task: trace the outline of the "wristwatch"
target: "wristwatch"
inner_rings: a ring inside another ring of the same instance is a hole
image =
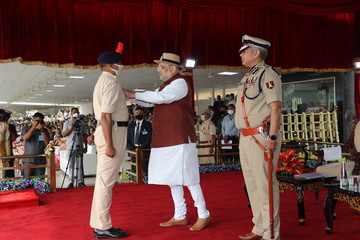
[[[268,138],[272,140],[276,140],[277,138],[277,136],[275,135],[269,135]]]

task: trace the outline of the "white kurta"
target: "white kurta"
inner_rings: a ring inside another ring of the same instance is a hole
[[[198,160],[196,148],[196,143],[188,143],[186,144],[181,144],[172,146],[155,148],[151,148],[149,163],[149,184],[170,185],[181,185],[188,186],[200,183]],[[180,78],[175,80],[161,91],[157,90],[153,91],[137,92],[135,96],[136,100],[134,102],[145,107],[151,107],[157,104],[168,104],[181,99],[187,95],[188,91],[188,87],[186,81]]]

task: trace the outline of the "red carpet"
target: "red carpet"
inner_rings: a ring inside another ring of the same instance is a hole
[[[0,210],[6,210],[22,208],[35,207],[39,206],[39,198],[36,190],[32,189],[23,189],[25,190],[8,191],[0,192]]]
[[[202,186],[209,210],[213,216],[213,220],[205,230],[198,232],[191,232],[188,226],[184,226],[168,228],[161,228],[158,223],[168,220],[173,214],[173,205],[170,195],[170,189],[166,186],[123,184],[117,184],[114,188],[114,197],[111,211],[114,227],[120,227],[127,231],[131,236],[125,239],[135,240],[219,240],[238,239],[238,234],[251,231],[251,211],[247,207],[247,202],[243,189],[243,183],[242,172],[234,172],[207,174],[201,175]],[[93,239],[92,230],[89,225],[89,217],[93,191],[93,187],[86,187],[82,188],[60,189],[55,193],[48,193],[41,196],[41,206],[36,208],[9,210],[0,212],[0,239],[61,240],[88,240]],[[314,194],[310,192],[305,192],[306,226],[300,226],[298,222],[295,192],[289,191],[281,195],[281,240],[311,239],[330,240],[352,239],[359,235],[360,225],[360,216],[353,213],[348,204],[339,201],[336,209],[337,217],[335,221],[332,235],[327,235],[325,231],[326,223],[323,213],[323,204],[314,204]],[[197,217],[189,192],[186,191],[189,224],[193,224]],[[320,201],[323,202],[326,193],[324,189],[320,194]]]

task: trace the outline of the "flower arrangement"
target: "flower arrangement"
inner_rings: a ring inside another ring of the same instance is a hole
[[[38,178],[33,178],[35,179],[22,179],[19,181],[4,181],[0,182],[0,191],[15,190],[19,190],[32,187],[37,190],[40,194],[43,194],[47,192],[51,192],[51,190],[50,185],[43,180]]]
[[[225,172],[230,171],[237,171],[241,170],[241,166],[240,163],[236,162],[238,163],[227,164],[223,163],[218,165],[213,164],[205,165],[201,165],[199,166],[200,174],[209,173]]]
[[[216,165],[214,164],[209,164],[201,165],[199,166],[199,170],[200,174],[213,173],[223,172],[232,171],[237,171],[241,170],[241,166],[239,162],[234,162],[236,163],[226,164],[224,163]],[[120,175],[120,179],[128,179],[131,181],[135,181],[135,177],[132,176],[132,175],[125,173],[124,169]],[[147,184],[148,182],[148,178],[143,172],[143,183]]]
[[[290,175],[298,174],[302,174],[305,163],[305,159],[295,155],[294,149],[290,149],[285,152],[280,152],[277,169],[276,170],[279,175],[292,176]]]

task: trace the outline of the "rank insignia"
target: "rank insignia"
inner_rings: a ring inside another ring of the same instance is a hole
[[[268,81],[270,82],[266,82],[266,85],[268,89],[273,89],[275,85],[273,81]]]
[[[254,76],[250,78],[250,83],[255,83],[257,79],[258,78]]]
[[[250,72],[253,74],[254,74],[258,71],[259,67],[255,67],[253,68],[252,68]]]

